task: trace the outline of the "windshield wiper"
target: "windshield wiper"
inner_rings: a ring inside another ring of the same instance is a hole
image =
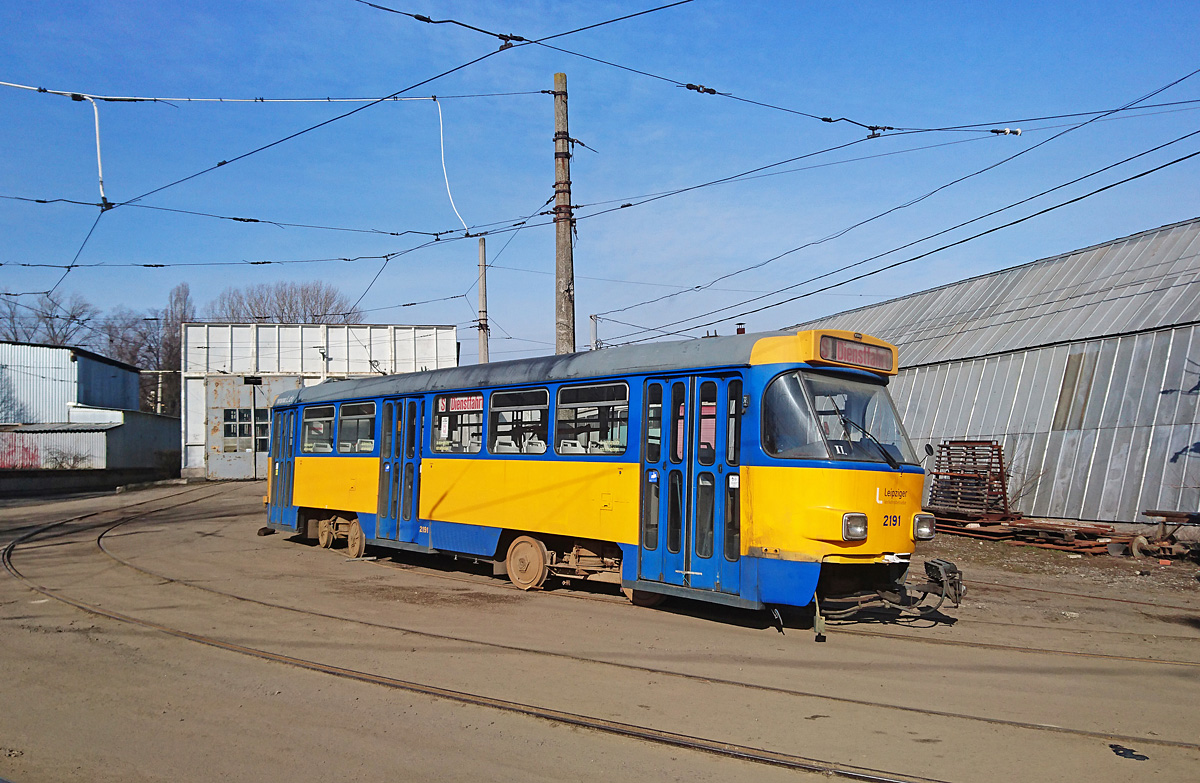
[[[900,469],[900,463],[892,456],[878,439],[864,427],[846,416],[839,408],[838,413],[844,425],[851,425],[857,429],[874,444],[889,466],[894,469]]]

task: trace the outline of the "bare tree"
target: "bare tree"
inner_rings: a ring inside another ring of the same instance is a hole
[[[137,365],[143,369],[155,371],[144,373],[141,380],[142,406],[146,411],[160,410],[164,415],[179,416],[181,400],[181,324],[196,320],[196,307],[190,295],[190,286],[186,283],[180,283],[171,290],[165,309],[150,309],[145,316],[138,316],[137,323],[125,322],[138,345]]]
[[[146,340],[147,321],[143,313],[120,307],[108,312],[95,329],[91,341],[91,347],[97,352],[107,357],[138,367],[144,366],[144,348]]]
[[[242,288],[227,288],[208,307],[209,319],[217,321],[249,323],[253,322],[276,323],[362,323],[363,313],[343,294],[334,286],[323,281],[297,283],[282,281],[277,283],[252,285]]]
[[[86,340],[90,330],[90,322],[100,312],[79,294],[73,293],[68,297],[58,294],[42,294],[34,304],[27,305],[14,298],[6,297],[0,313],[0,338],[11,341],[44,343],[50,345],[75,345]]]
[[[36,316],[36,312],[32,306],[25,305],[15,298],[4,297],[0,306],[0,339],[15,342],[34,342],[37,335],[38,322]]]

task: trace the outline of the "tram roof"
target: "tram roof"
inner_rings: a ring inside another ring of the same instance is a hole
[[[608,348],[601,350],[374,377],[332,381],[280,394],[275,403],[279,405],[336,401],[344,399],[400,395],[469,388],[510,386],[637,374],[670,372],[702,367],[744,366],[750,363],[751,353],[756,343],[766,337],[794,335],[794,331],[729,336]]]

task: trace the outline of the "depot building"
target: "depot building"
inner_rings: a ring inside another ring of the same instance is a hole
[[[182,382],[182,476],[215,479],[254,479],[267,477],[267,454],[271,437],[269,409],[279,393],[332,380],[430,370],[458,366],[457,327],[438,325],[381,325],[188,323],[182,326],[181,364]]]

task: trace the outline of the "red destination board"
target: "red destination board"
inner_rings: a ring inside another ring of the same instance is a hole
[[[861,343],[825,335],[820,338],[820,359],[864,368],[889,372],[893,370],[894,362],[893,351],[889,348]]]

